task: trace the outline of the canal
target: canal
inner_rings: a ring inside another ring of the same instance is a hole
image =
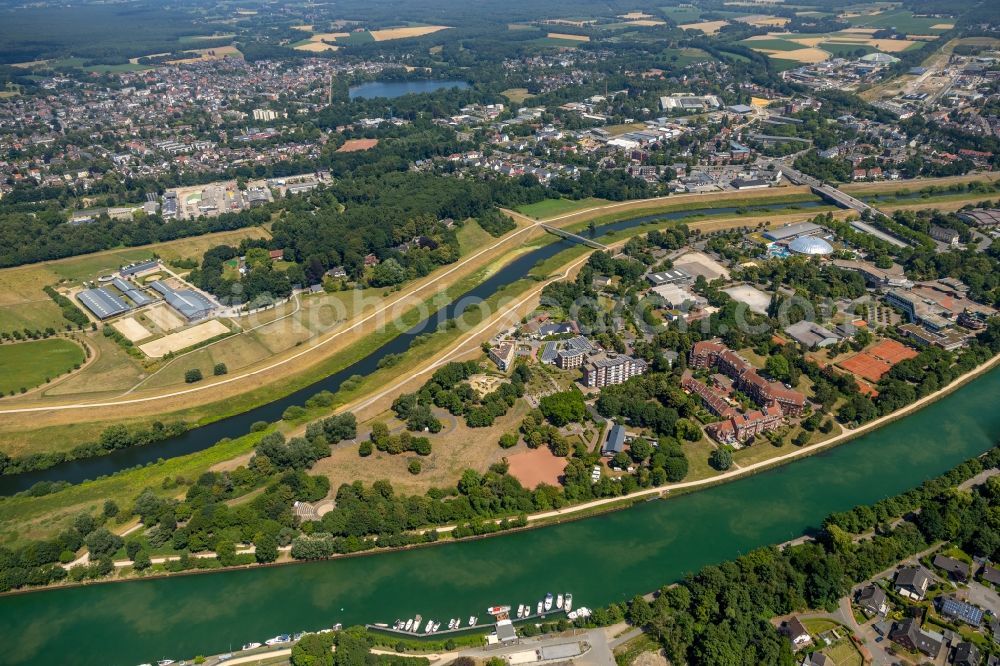
[[[376,370],[379,362],[386,355],[404,353],[417,336],[434,331],[449,319],[457,317],[506,286],[524,278],[535,265],[570,247],[572,242],[564,240],[546,244],[520,256],[450,303],[361,359],[337,372],[280,399],[239,414],[190,430],[176,437],[144,446],[117,450],[107,455],[66,462],[46,469],[14,475],[0,476],[0,495],[10,495],[26,490],[40,481],[66,481],[74,483],[107,475],[126,469],[203,450],[226,437],[235,438],[246,434],[255,421],[276,422],[288,406],[302,404],[310,397],[323,390],[336,392],[344,381],[354,375],[368,375]],[[738,210],[729,206],[642,216],[610,223],[597,228],[596,237],[647,224],[657,220],[681,220],[697,216],[734,214]],[[796,203],[761,206],[747,206],[741,209],[746,211],[814,208],[825,204],[814,200]]]
[[[694,493],[580,521],[486,539],[348,559],[115,584],[101,584],[0,598],[0,633],[8,638],[0,654],[0,664],[74,663],[79,665],[132,666],[141,662],[222,652],[284,632],[318,629],[336,623],[390,622],[420,613],[425,618],[483,616],[487,605],[534,603],[547,592],[573,592],[575,605],[595,607],[650,591],[699,569],[764,545],[782,542],[816,528],[827,514],[904,491],[990,448],[1000,435],[1000,370],[994,370],[916,413],[852,442],[764,473]]]

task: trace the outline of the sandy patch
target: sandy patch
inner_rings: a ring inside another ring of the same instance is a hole
[[[153,334],[133,317],[128,317],[114,322],[112,326],[133,343],[149,337]]]
[[[354,139],[348,140],[335,152],[341,153],[364,151],[374,148],[378,143],[378,139]]]
[[[177,60],[168,61],[168,64],[185,64],[203,61],[216,60],[230,57],[243,58],[242,53],[234,46],[230,45],[221,47],[188,51],[186,53],[196,54],[193,57]]]
[[[314,52],[335,51],[339,49],[339,47],[328,43],[316,41],[312,41],[310,42],[293,47],[296,50]]]
[[[153,358],[159,358],[171,352],[179,351],[222,334],[228,333],[229,329],[218,320],[210,320],[189,328],[139,346],[140,351]]]
[[[184,325],[184,320],[165,304],[160,304],[144,311],[144,314],[162,330],[168,332]]]
[[[588,42],[590,41],[590,37],[585,35],[581,35],[573,34],[549,32],[547,35],[548,38],[554,39],[575,40],[575,41]]]
[[[824,61],[830,57],[829,53],[817,48],[804,48],[790,51],[784,51],[768,54],[772,58],[779,58],[783,60],[788,60],[805,63],[816,63]]]
[[[533,489],[544,483],[555,486],[559,486],[559,479],[568,463],[566,459],[553,455],[547,447],[540,448],[512,455],[507,459],[509,464],[509,474],[518,480],[524,488]]]
[[[706,34],[711,35],[718,33],[720,29],[728,24],[728,22],[723,20],[717,21],[710,21],[695,23],[683,24],[679,26],[681,29],[690,30],[698,30]]]
[[[450,26],[414,26],[412,27],[402,27],[371,31],[371,33],[375,41],[385,41],[406,38],[418,37],[430,34],[450,28]]]
[[[940,23],[931,26],[931,29],[949,30],[954,28],[956,24],[950,23]]]

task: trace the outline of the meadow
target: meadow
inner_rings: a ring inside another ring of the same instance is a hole
[[[85,356],[83,348],[75,342],[64,338],[52,338],[42,340],[0,345],[0,367],[3,371],[0,375],[0,394],[7,394],[19,392],[23,389],[29,390],[68,372],[84,362]]]

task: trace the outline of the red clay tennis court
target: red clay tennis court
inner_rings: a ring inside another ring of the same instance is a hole
[[[882,340],[870,348],[842,361],[838,365],[853,374],[872,383],[876,383],[896,364],[904,360],[917,356],[917,352],[894,340]]]
[[[537,487],[542,483],[557,486],[567,464],[567,459],[555,456],[548,448],[543,446],[537,449],[508,456],[509,474],[518,480],[524,488],[533,489]]]

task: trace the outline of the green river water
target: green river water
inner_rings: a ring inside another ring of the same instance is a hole
[[[547,592],[573,592],[575,605],[598,606],[653,590],[707,564],[725,560],[762,545],[783,542],[816,527],[827,514],[904,491],[990,448],[1000,437],[1000,370],[994,370],[923,410],[854,441],[758,475],[672,499],[648,502],[632,509],[552,527],[410,551],[303,564],[55,590],[0,598],[0,634],[6,639],[0,653],[0,664],[132,665],[165,657],[180,658],[227,651],[251,640],[261,641],[276,634],[343,624],[389,622],[418,614],[446,622],[451,617],[484,616],[487,605],[534,603]]]

